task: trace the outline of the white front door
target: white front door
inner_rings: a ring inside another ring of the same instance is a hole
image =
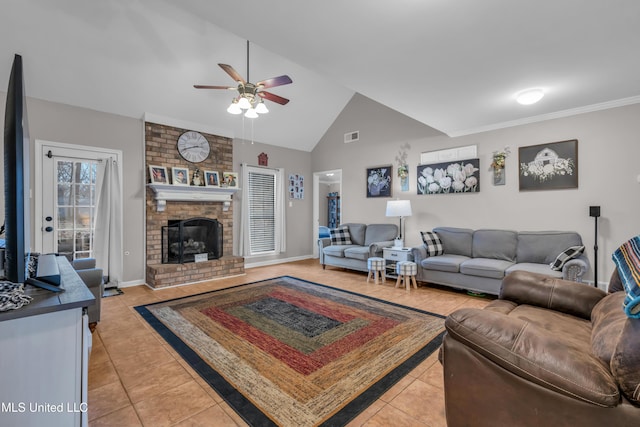
[[[36,154],[41,162],[41,178],[36,180],[36,250],[42,253],[59,253],[71,260],[93,256],[94,221],[96,200],[96,178],[99,159],[114,154],[89,147],[72,146],[63,144],[36,141]]]

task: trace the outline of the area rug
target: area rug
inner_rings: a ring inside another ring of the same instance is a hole
[[[285,276],[188,297],[136,307],[139,313],[248,424],[256,426],[332,426],[345,425],[438,348],[442,340],[444,320],[442,316],[287,276]]]

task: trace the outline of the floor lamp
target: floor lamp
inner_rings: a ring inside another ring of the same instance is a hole
[[[409,200],[393,200],[387,202],[386,211],[386,217],[399,217],[399,234],[394,243],[394,247],[403,247],[404,245],[402,224],[403,224],[402,217],[407,217],[412,215],[411,205]]]
[[[589,216],[594,217],[595,223],[594,250],[594,286],[598,288],[598,240],[597,242],[598,236],[598,218],[601,215],[600,206],[590,206],[589,211]]]

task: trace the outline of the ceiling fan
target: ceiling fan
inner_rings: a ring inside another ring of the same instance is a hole
[[[197,89],[216,89],[237,90],[238,96],[233,99],[231,104],[227,110],[230,114],[241,114],[242,110],[246,110],[245,116],[251,118],[258,117],[258,113],[262,114],[269,112],[262,99],[265,99],[283,105],[287,104],[290,100],[263,90],[266,88],[270,88],[284,85],[292,83],[291,77],[284,75],[253,83],[249,82],[249,41],[247,41],[247,80],[243,79],[237,71],[231,66],[226,64],[217,64],[239,84],[235,86],[193,85]]]

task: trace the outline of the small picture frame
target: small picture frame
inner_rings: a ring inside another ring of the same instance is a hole
[[[205,178],[205,186],[210,187],[219,187],[220,185],[219,176],[217,171],[206,171],[204,172]]]
[[[229,188],[237,188],[238,186],[238,174],[234,172],[223,172],[223,174],[222,185]]]
[[[385,166],[366,168],[366,197],[392,197],[392,165],[387,165]]]
[[[149,169],[150,181],[153,184],[169,184],[169,180],[168,175],[167,168],[163,166],[149,165]]]
[[[188,168],[176,167],[172,167],[172,184],[182,186],[189,186],[189,177],[190,177]]]

